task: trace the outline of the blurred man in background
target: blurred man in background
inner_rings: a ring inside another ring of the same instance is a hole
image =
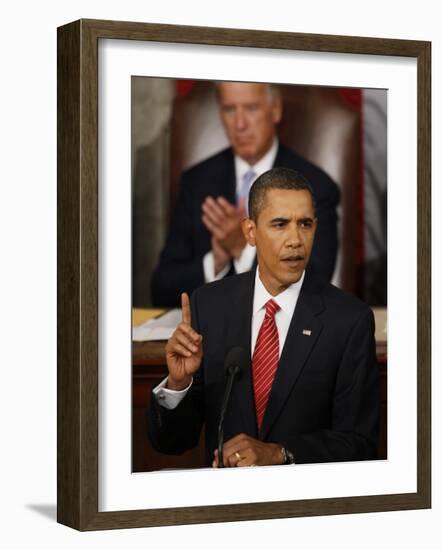
[[[180,296],[183,291],[189,293],[205,283],[221,279],[231,274],[249,271],[255,263],[255,249],[247,244],[241,229],[241,222],[247,214],[246,209],[249,189],[256,178],[273,167],[287,167],[298,171],[311,182],[317,209],[318,226],[311,261],[321,275],[330,280],[333,274],[337,250],[337,217],[336,210],[339,199],[338,187],[327,174],[304,158],[279,143],[277,136],[277,126],[282,116],[282,101],[277,87],[266,84],[223,82],[216,85],[221,118],[230,147],[194,166],[183,173],[180,184],[180,191],[167,240],[152,278],[152,304],[158,306],[176,307],[180,305]]]

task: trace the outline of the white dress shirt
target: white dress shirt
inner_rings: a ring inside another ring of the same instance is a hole
[[[256,175],[254,179],[272,168],[277,154],[279,140],[275,139],[269,151],[254,165],[250,165],[244,160],[237,156],[234,157],[234,162],[236,182],[236,194],[239,194],[245,173],[250,170],[254,171]],[[208,251],[203,258],[203,268],[205,281],[206,283],[221,279],[226,276],[230,269],[230,263],[228,263],[222,271],[215,275],[214,256],[212,251]],[[242,273],[250,270],[253,264],[255,257],[255,248],[247,244],[246,245],[239,258],[233,260],[233,262],[236,273]]]
[[[265,305],[269,299],[273,299],[281,309],[275,313],[275,322],[277,327],[279,339],[279,357],[281,355],[286,339],[290,324],[298,299],[304,278],[305,272],[302,275],[299,281],[291,285],[284,291],[276,296],[272,296],[266,289],[261,281],[258,268],[256,272],[253,305],[251,336],[251,352],[252,358],[255,347],[258,334],[265,315]],[[172,409],[176,407],[184,397],[193,383],[183,390],[177,391],[166,388],[167,378],[152,390],[154,394],[161,405],[168,409]]]
[[[257,269],[256,271],[252,319],[251,342],[251,355],[253,355],[259,331],[265,316],[265,305],[271,299],[278,304],[280,308],[275,315],[275,322],[277,327],[279,339],[279,357],[280,357],[285,343],[290,324],[297,302],[304,278],[305,274],[304,271],[299,281],[289,286],[287,289],[276,296],[272,296],[267,290],[262,283]]]

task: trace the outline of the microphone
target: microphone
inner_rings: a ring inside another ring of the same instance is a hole
[[[220,468],[224,467],[223,460],[224,428],[224,421],[226,412],[230,397],[231,392],[235,378],[240,376],[242,371],[246,368],[248,361],[247,355],[244,349],[238,346],[231,349],[227,355],[225,360],[224,367],[225,372],[228,378],[227,381],[222,404],[218,429],[218,467]]]

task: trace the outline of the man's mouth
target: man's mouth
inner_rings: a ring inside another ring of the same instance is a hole
[[[250,136],[241,136],[236,138],[236,142],[240,145],[244,145],[249,144],[252,140]]]
[[[294,254],[294,255],[287,256],[282,258],[282,261],[287,264],[295,266],[302,262],[303,262],[304,258],[302,255],[298,254]]]

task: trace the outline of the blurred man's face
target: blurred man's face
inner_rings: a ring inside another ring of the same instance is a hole
[[[304,190],[269,189],[265,196],[264,204],[258,215],[256,222],[247,218],[243,223],[243,231],[249,244],[256,247],[260,278],[266,289],[274,296],[278,294],[300,279],[308,263],[312,250],[317,223],[310,193]]]
[[[221,118],[229,141],[235,153],[251,165],[259,161],[271,148],[276,132],[276,124],[280,121],[282,112],[282,103],[280,97],[273,95],[269,86],[264,84],[234,83],[225,82],[218,85],[218,92]]]

